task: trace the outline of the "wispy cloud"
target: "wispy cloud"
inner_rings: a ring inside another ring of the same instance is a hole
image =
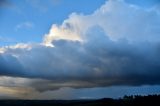
[[[12,42],[15,41],[11,38],[5,37],[1,37],[0,35],[0,42]]]
[[[51,0],[51,1],[54,6],[60,5],[62,2],[62,0]]]
[[[19,24],[15,27],[15,31],[21,30],[24,29],[31,29],[35,26],[34,25],[32,22],[24,22]]]
[[[47,3],[46,1],[38,0],[26,0],[26,2],[30,4],[33,8],[37,9],[42,12],[44,12],[48,11],[50,7],[54,6],[58,6],[61,2],[61,0],[47,0]]]
[[[43,2],[42,4],[41,1],[37,0],[26,0],[31,6],[41,11],[47,11],[49,9],[45,6],[44,6]]]

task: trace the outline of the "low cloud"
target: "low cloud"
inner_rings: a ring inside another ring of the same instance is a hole
[[[39,91],[53,90],[58,89],[63,87],[82,88],[101,87],[117,85],[132,85],[130,86],[145,85],[160,84],[160,55],[160,39],[157,38],[160,36],[160,15],[158,11],[152,8],[147,9],[139,7],[134,5],[128,4],[121,0],[109,0],[92,14],[88,15],[79,14],[75,13],[71,14],[60,26],[55,25],[51,28],[50,33],[45,35],[42,44],[20,44],[14,46],[10,46],[4,47],[0,49],[0,75],[5,76],[41,79],[39,83],[32,81],[26,86],[30,86]]]

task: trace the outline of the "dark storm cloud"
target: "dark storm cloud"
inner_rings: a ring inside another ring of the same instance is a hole
[[[32,87],[33,87],[40,91],[57,89],[61,87],[83,88],[90,87],[109,86],[116,85],[132,85],[155,84],[160,84],[160,59],[159,61],[160,46],[157,44],[151,44],[147,42],[142,43],[138,44],[130,44],[126,41],[120,40],[116,42],[112,41],[104,34],[102,29],[98,26],[91,28],[88,32],[88,36],[87,41],[84,45],[78,42],[61,40],[53,42],[55,46],[54,48],[50,48],[43,46],[35,46],[32,50],[28,51],[18,50],[10,50],[6,51],[6,54],[9,53],[19,56],[17,61],[15,57],[8,55],[1,57],[1,75],[16,76],[30,78],[37,78],[46,79],[46,81],[39,81],[33,82]],[[20,66],[19,60],[22,60],[21,64]]]
[[[2,75],[11,76],[9,75],[15,76],[20,75],[18,74],[22,75],[25,73],[21,71],[24,69],[22,67],[16,58],[10,55],[0,55],[0,74]]]

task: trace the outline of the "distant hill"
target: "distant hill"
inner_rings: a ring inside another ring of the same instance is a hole
[[[160,106],[160,95],[154,95],[142,96],[136,95],[134,96],[124,96],[123,98],[119,99],[103,98],[104,99],[94,100],[0,100],[0,106]]]

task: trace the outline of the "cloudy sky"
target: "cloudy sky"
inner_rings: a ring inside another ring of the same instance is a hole
[[[82,99],[89,98],[91,99],[107,97],[117,98],[126,95],[134,95],[139,94],[143,95],[154,94],[160,94],[160,14],[160,4],[159,0],[0,0],[0,99]]]

